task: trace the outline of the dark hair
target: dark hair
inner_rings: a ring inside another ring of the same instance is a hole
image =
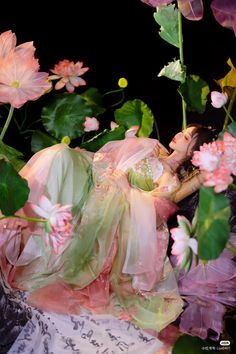
[[[192,127],[196,128],[192,131],[192,135],[196,138],[194,143],[191,147],[191,152],[181,164],[178,168],[177,171],[178,174],[180,179],[182,179],[189,175],[196,167],[194,166],[193,165],[191,161],[193,152],[196,151],[200,150],[200,146],[201,146],[205,143],[209,143],[213,141],[217,138],[217,131],[211,127],[209,126],[205,126],[197,123],[194,123],[187,125],[187,128]]]

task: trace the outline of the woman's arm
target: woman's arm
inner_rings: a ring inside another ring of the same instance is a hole
[[[182,182],[180,188],[173,194],[172,199],[176,204],[199,189],[202,184],[203,180],[203,177],[200,171],[199,170],[195,170],[189,177]]]

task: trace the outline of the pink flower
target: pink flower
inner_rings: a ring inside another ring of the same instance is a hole
[[[53,249],[56,254],[61,253],[67,242],[72,236],[72,232],[73,226],[70,222],[72,219],[72,214],[71,210],[73,205],[66,205],[62,206],[58,204],[53,205],[50,201],[46,196],[42,195],[40,198],[38,205],[31,203],[32,208],[35,213],[48,221],[45,224],[45,229],[47,233],[46,240],[45,240],[47,245],[51,245]]]
[[[112,121],[111,120],[110,125],[111,130],[112,130],[119,126],[116,122]]]
[[[54,75],[49,76],[50,81],[51,80],[60,79],[55,85],[55,89],[58,90],[64,87],[65,86],[68,92],[73,93],[76,86],[77,87],[81,86],[86,85],[86,84],[85,80],[80,77],[82,75],[90,69],[87,67],[83,67],[83,62],[78,61],[75,63],[66,59],[65,59],[54,66],[54,69],[49,70],[56,75]]]
[[[48,74],[44,72],[38,72],[39,68],[38,60],[34,56],[35,49],[32,42],[23,43],[21,46],[15,47],[16,40],[15,35],[10,31],[6,31],[0,37],[0,102],[5,103],[10,103],[15,108],[19,108],[26,102],[30,100],[36,100],[47,91],[51,88],[51,84],[48,80]]]
[[[219,164],[222,152],[219,148],[219,144],[215,142],[214,142],[210,144],[205,143],[201,146],[199,151],[195,151],[193,155],[192,162],[195,166],[197,166],[202,170],[210,172],[214,170],[218,165]]]
[[[204,182],[203,181],[204,186],[214,187],[215,192],[219,193],[226,189],[233,181],[231,174],[236,175],[236,139],[227,132],[224,132],[224,140],[219,140],[213,143],[205,144],[201,147],[200,146],[200,151],[195,151],[193,155],[192,162],[195,166],[199,166],[203,172]]]
[[[211,102],[212,106],[216,108],[220,108],[226,104],[228,99],[228,97],[227,93],[223,92],[221,93],[217,91],[212,91],[211,94]]]
[[[190,236],[192,231],[192,226],[190,222],[183,216],[179,215],[178,214],[177,219],[179,226],[170,230],[171,235],[172,239],[173,237],[174,243],[171,250],[171,254],[177,256],[177,264],[181,267],[185,266],[186,262],[189,257],[190,253],[190,248],[196,255],[197,253],[197,240],[194,238]]]
[[[141,126],[136,125],[134,126],[133,126],[126,131],[125,136],[127,138],[136,136],[137,133],[140,127]]]
[[[99,121],[94,117],[86,117],[84,123],[83,122],[84,127],[84,131],[86,132],[95,131],[99,129]]]

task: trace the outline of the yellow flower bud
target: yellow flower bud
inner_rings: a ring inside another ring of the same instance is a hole
[[[120,78],[118,81],[118,86],[121,88],[126,88],[128,86],[128,82],[126,78]]]
[[[69,145],[71,141],[71,140],[69,136],[65,136],[61,139],[61,143],[63,143]]]

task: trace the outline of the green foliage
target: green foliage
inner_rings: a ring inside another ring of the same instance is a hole
[[[0,162],[0,196],[1,194],[0,203],[0,209],[2,213],[6,216],[14,215],[14,213],[24,206],[28,198],[29,188],[26,180],[21,177],[13,167],[11,163],[6,161],[2,159]]]
[[[59,143],[60,141],[53,137],[43,132],[39,131],[34,131],[33,135],[32,133],[31,144],[31,149],[34,153],[52,145]]]
[[[131,101],[127,101],[122,107],[116,110],[114,114],[116,123],[123,126],[127,129],[135,125],[141,126],[138,133],[139,136],[146,136],[146,137],[150,135],[153,129],[154,117],[152,112],[146,104],[142,100],[136,99]]]
[[[210,90],[208,84],[202,79],[199,76],[195,75],[191,75],[187,77],[185,82],[181,84],[178,90],[178,91],[183,98],[186,103],[187,107],[187,111],[197,112],[200,114],[204,113],[206,106],[207,101],[207,97],[210,92]]]
[[[120,140],[124,138],[125,136],[125,127],[121,126],[111,130],[105,129],[104,131],[99,134],[98,134],[91,139],[85,142],[81,143],[80,147],[85,149],[89,151],[95,152],[99,149],[106,143],[113,140]]]
[[[198,255],[200,259],[205,260],[217,259],[225,247],[230,235],[230,227],[229,223],[230,211],[230,204],[228,198],[221,194],[214,192],[213,188],[205,187],[201,187],[200,192],[199,203],[197,213],[196,233],[198,240]]]
[[[61,93],[63,94],[58,94],[51,99],[46,106],[43,107],[41,116],[43,125],[47,132],[51,134],[54,138],[60,139],[64,136],[68,136],[72,139],[82,136],[84,134],[83,123],[86,117],[92,115],[92,109],[89,105],[88,102],[79,95],[75,93]]]
[[[209,349],[211,346],[208,342],[203,340],[200,338],[195,336],[185,335],[181,335],[176,341],[172,350],[172,354],[185,354],[183,353],[190,354],[199,354],[204,353],[204,347],[207,353]],[[212,350],[209,350],[211,354],[216,352]]]
[[[24,157],[22,153],[12,147],[9,146],[0,141],[0,158],[4,158],[10,162],[15,169],[17,171],[18,171],[22,168],[25,163],[23,159]]]
[[[106,111],[106,109],[103,104],[103,100],[102,96],[98,90],[97,88],[90,88],[80,95],[89,105],[92,110],[92,114],[97,117]]]
[[[175,6],[174,4],[170,4],[170,5],[163,7],[158,8],[154,16],[155,21],[161,26],[159,34],[161,38],[169,43],[174,46],[179,47],[178,29],[179,25],[178,20],[178,11],[179,11]]]

